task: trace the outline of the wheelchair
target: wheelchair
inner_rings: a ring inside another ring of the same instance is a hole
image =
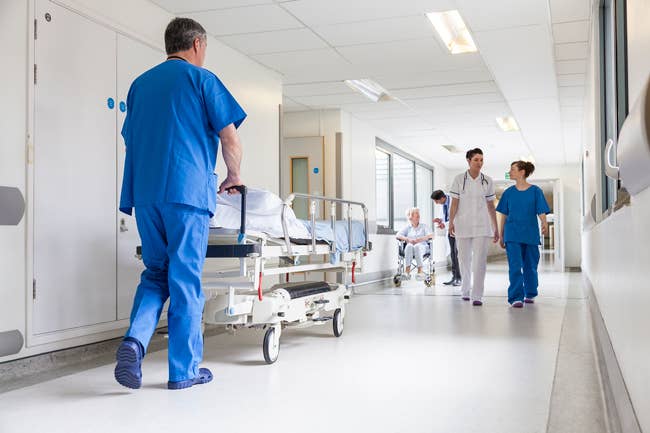
[[[433,247],[433,238],[428,240],[427,239],[428,248],[427,252],[423,255],[423,268],[429,270],[425,274],[424,284],[427,288],[435,285],[435,262],[432,255]],[[398,241],[398,264],[397,271],[393,278],[394,287],[400,287],[403,279],[406,266],[405,259],[405,248],[407,244],[405,241]],[[411,268],[415,262],[415,259],[412,260]]]

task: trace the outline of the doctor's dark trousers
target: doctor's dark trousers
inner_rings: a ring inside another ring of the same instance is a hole
[[[138,339],[146,349],[159,319],[164,304],[169,297],[168,320],[169,341],[168,346],[169,381],[180,381],[195,378],[198,373],[198,367],[203,355],[203,344],[201,328],[202,314],[205,300],[201,287],[201,276],[206,253],[210,218],[208,211],[181,204],[168,203],[155,205],[136,207],[136,220],[142,243],[142,258],[146,268],[141,275],[141,281],[136,292],[128,330],[126,336]]]
[[[537,270],[540,257],[539,246],[515,242],[506,242],[506,250],[509,267],[509,278],[510,284],[508,290],[508,302],[523,301],[524,297],[529,298],[533,298],[537,296],[538,292],[538,272]]]

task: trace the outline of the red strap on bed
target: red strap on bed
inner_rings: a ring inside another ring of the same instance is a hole
[[[261,302],[263,298],[262,291],[262,272],[259,272],[259,276],[258,293],[258,297]]]

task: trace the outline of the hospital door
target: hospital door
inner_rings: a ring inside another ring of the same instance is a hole
[[[124,155],[124,145],[119,133],[126,109],[126,97],[130,83],[136,76],[164,59],[164,53],[140,43],[47,0],[37,0],[36,5],[37,37],[34,41],[34,56],[38,74],[34,87],[34,152],[31,172],[33,193],[33,283],[32,334],[40,337],[33,342],[57,340],[54,333],[97,324],[105,328],[107,323],[127,318],[142,265],[134,256],[139,239],[133,218],[117,213]],[[89,62],[88,53],[95,53]]]
[[[282,168],[282,197],[286,197],[291,193],[306,193],[316,195],[324,195],[324,137],[318,136],[315,137],[284,138],[283,143]],[[297,217],[303,219],[309,219],[309,204],[307,200],[301,199],[295,199],[293,207]],[[321,220],[324,216],[321,203],[317,203],[317,218]]]

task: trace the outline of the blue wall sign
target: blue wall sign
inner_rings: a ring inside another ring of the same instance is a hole
[[[113,109],[115,105],[115,102],[113,98],[108,98],[107,101],[107,105],[109,109]]]
[[[318,174],[319,173],[319,169],[320,168],[317,167],[313,168],[313,172],[314,174]]]
[[[119,109],[123,114],[126,110],[126,105],[124,101],[120,101],[119,104]]]

